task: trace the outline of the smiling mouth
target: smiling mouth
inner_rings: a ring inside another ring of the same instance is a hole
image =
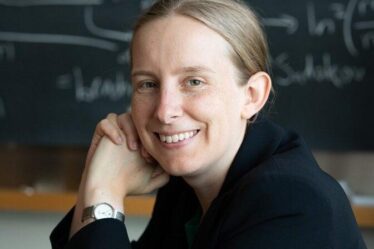
[[[161,134],[160,133],[156,133],[156,135],[159,139],[161,142],[169,144],[181,142],[181,141],[186,140],[195,136],[199,131],[200,130],[195,130],[191,131],[185,132],[169,135]]]

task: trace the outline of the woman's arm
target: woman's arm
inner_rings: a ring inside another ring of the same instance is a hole
[[[121,119],[111,113],[107,118],[98,125],[92,140],[91,146],[88,153],[85,167],[80,184],[76,206],[74,212],[70,233],[71,238],[77,231],[94,221],[89,219],[82,222],[82,213],[84,208],[100,203],[105,202],[109,203],[117,210],[124,213],[123,200],[127,195],[141,194],[148,193],[164,185],[168,180],[168,176],[159,168],[155,162],[148,158],[146,153],[142,153],[147,159],[141,156],[140,150],[133,150],[142,147],[137,140],[137,134],[127,135],[135,131],[129,114],[120,115]],[[135,140],[139,145],[133,146],[131,151],[128,147],[128,144],[133,144]],[[109,138],[104,135],[108,134],[113,140],[117,141],[117,144],[113,143]],[[118,122],[116,119],[120,120],[121,128]],[[130,137],[130,142],[126,138]],[[119,142],[117,138],[121,138]],[[122,132],[125,131],[126,135]]]

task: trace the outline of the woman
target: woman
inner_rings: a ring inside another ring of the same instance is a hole
[[[271,79],[266,72],[268,67],[267,47],[263,33],[254,12],[238,1],[220,0],[162,0],[157,2],[140,19],[135,27],[132,45],[132,69],[131,74],[133,87],[132,112],[118,117],[112,114],[98,126],[88,156],[80,187],[76,206],[55,229],[51,237],[53,248],[250,248],[340,248],[365,248],[348,201],[338,184],[330,177],[321,171],[300,137],[294,133],[286,131],[263,117],[257,115],[267,102],[271,88]],[[123,199],[126,195],[148,193],[159,188],[157,199],[151,220],[139,241],[130,243],[123,222],[125,210]]]

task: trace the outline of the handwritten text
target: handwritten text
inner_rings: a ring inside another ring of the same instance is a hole
[[[275,83],[281,86],[289,86],[293,84],[304,85],[309,82],[316,83],[328,82],[337,88],[341,88],[354,82],[359,82],[363,80],[367,70],[364,68],[346,65],[339,65],[332,62],[330,54],[326,53],[322,55],[322,62],[318,63],[313,55],[309,54],[305,55],[305,60],[304,69],[299,71],[291,67],[288,63],[288,56],[286,53],[282,53],[275,58],[273,62],[275,67],[281,71],[281,76],[277,76],[275,79]]]
[[[71,74],[62,75],[57,78],[56,84],[58,89],[67,90],[73,88],[75,91],[75,98],[77,102],[92,102],[96,100],[105,98],[114,101],[127,98],[127,99],[131,96],[132,88],[130,83],[126,81],[123,72],[116,72],[113,78],[105,78],[100,76],[96,76],[91,79],[87,80],[84,76],[81,67],[74,67]]]

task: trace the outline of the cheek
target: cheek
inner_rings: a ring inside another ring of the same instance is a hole
[[[218,95],[214,92],[208,92],[201,95],[194,96],[193,98],[189,98],[184,101],[184,110],[191,118],[204,123],[210,123],[214,121],[219,115],[221,107],[222,102],[220,100]]]
[[[241,119],[241,111],[242,107],[240,99],[236,92],[231,89],[222,90],[217,99],[215,105],[211,104],[210,111],[212,120],[211,127],[214,127],[214,132],[219,134],[217,135],[223,138],[222,139],[230,137],[230,134],[240,129],[242,120]]]
[[[152,109],[152,105],[141,99],[136,97],[133,97],[131,104],[131,111],[134,124],[138,131],[138,133],[140,133],[144,132],[145,127],[148,120],[150,119],[152,112],[151,107]]]
[[[229,119],[228,114],[230,113],[227,106],[227,102],[224,96],[216,92],[212,92],[207,95],[195,97],[187,102],[188,110],[188,114],[192,119],[202,123],[205,131],[206,137],[205,137],[208,142],[216,141],[219,136],[223,133],[226,134],[226,131],[229,125]]]
[[[230,122],[232,118],[236,117],[240,111],[240,106],[241,106],[240,102],[239,97],[233,89],[228,89],[224,88],[211,94],[205,98],[201,101],[200,100],[201,106],[205,107],[201,109],[207,114],[204,115],[211,117],[212,119],[219,120]]]

